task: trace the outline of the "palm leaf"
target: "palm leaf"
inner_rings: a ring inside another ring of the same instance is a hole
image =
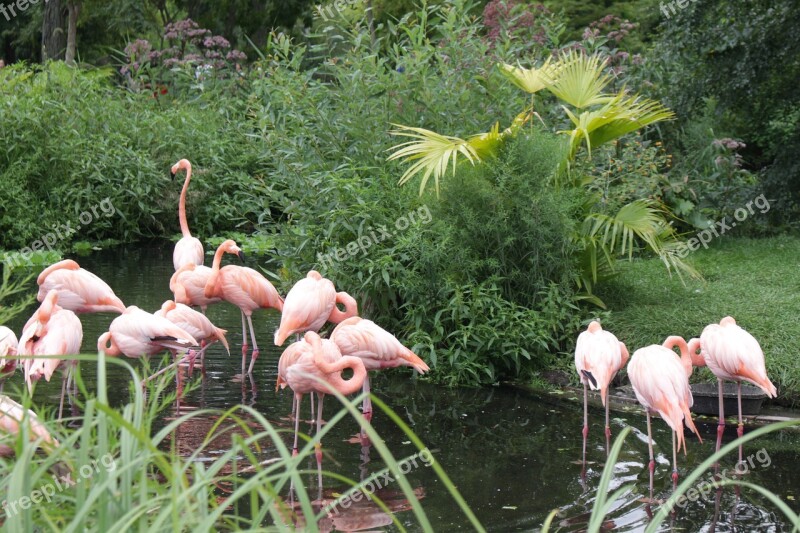
[[[604,251],[610,254],[627,255],[631,259],[637,238],[641,239],[654,252],[661,255],[663,250],[664,227],[666,223],[662,215],[662,210],[655,201],[648,199],[638,199],[625,205],[613,216],[600,213],[593,213],[587,216],[584,222],[584,233],[591,237],[600,237],[599,241]]]
[[[502,74],[519,88],[531,94],[535,93],[555,82],[559,72],[564,65],[560,62],[551,63],[552,57],[548,57],[542,66],[538,68],[525,68],[504,63],[499,63],[498,66]]]
[[[602,73],[607,63],[597,55],[588,56],[581,52],[570,51],[560,62],[561,66],[556,80],[546,86],[548,90],[560,99],[579,109],[593,105],[608,103],[613,97],[602,93],[611,80],[611,75]]]
[[[619,109],[619,113],[611,113],[611,117],[616,114],[617,118],[596,127],[590,131],[587,140],[587,145],[599,146],[604,143],[614,140],[643,127],[660,121],[673,119],[676,115],[658,102],[648,99],[641,99],[637,97],[632,97],[625,100],[621,99],[617,102],[611,104],[614,108]]]
[[[440,178],[447,172],[452,162],[452,169],[453,175],[460,155],[473,164],[480,159],[477,151],[468,141],[457,137],[441,135],[428,129],[392,124],[399,129],[389,132],[394,135],[408,137],[413,139],[390,148],[396,150],[389,156],[388,160],[401,159],[414,162],[404,173],[398,182],[402,186],[417,174],[422,173],[422,179],[420,185],[420,196],[423,192],[431,175],[433,174],[437,196],[440,189]]]

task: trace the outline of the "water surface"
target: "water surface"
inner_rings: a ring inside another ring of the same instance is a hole
[[[536,531],[552,509],[561,509],[555,531],[579,531],[585,528],[606,456],[601,411],[591,411],[587,469],[583,477],[580,466],[582,406],[508,387],[476,389],[446,389],[417,380],[409,369],[395,369],[373,377],[373,392],[397,412],[433,452],[482,523],[491,531]],[[253,406],[276,426],[286,428],[285,442],[291,445],[291,393],[274,393],[279,350],[270,343],[280,318],[275,310],[255,312],[254,322],[261,352],[254,375],[255,389],[232,378],[241,368],[241,323],[239,309],[224,303],[209,307],[209,316],[216,325],[228,330],[232,353],[229,358],[218,344],[208,350],[206,378],[196,374],[197,386],[184,400],[181,409],[226,408],[241,402]],[[140,247],[117,248],[74,259],[105,279],[125,303],[153,312],[172,296],[167,283],[172,273],[171,245],[161,243]],[[791,531],[786,519],[764,499],[744,489],[739,496],[730,488],[678,510],[662,528],[686,531]],[[611,489],[633,484],[609,513],[607,526],[617,531],[640,531],[648,524],[648,507],[640,500],[648,495],[646,420],[638,413],[612,414],[612,431],[617,435],[626,425],[633,428],[615,468]],[[745,480],[758,483],[775,492],[797,512],[800,487],[797,464],[800,433],[787,431],[748,444],[743,453],[753,461]],[[375,450],[351,442],[358,431],[354,421],[345,419],[325,438],[324,468],[358,481],[385,467]],[[420,461],[407,474],[436,531],[472,530],[431,468]],[[361,500],[333,514],[318,525],[324,530],[353,531],[368,529],[394,531],[390,518],[371,502]],[[671,435],[665,423],[656,417],[653,422],[657,466],[655,478],[656,499],[668,499],[671,489]],[[681,475],[713,453],[716,426],[699,424],[704,443],[687,433],[688,454],[678,458]],[[416,450],[384,414],[377,410],[372,422],[397,459],[415,454]],[[398,487],[388,483],[378,493],[408,530],[419,530]],[[99,337],[115,315],[81,315],[84,329],[83,352],[92,353]],[[174,435],[180,450],[189,454],[214,421],[193,421]],[[111,401],[119,404],[127,400],[128,376],[122,370],[110,365]],[[347,486],[326,477],[320,489],[317,477],[309,474],[306,488],[324,499],[332,499]],[[37,389],[37,399],[57,403],[60,385],[55,382]],[[337,408],[334,398],[325,401],[325,418],[330,418]],[[733,453],[721,467],[733,470],[736,458]],[[18,333],[27,316],[10,325]],[[94,369],[84,363],[84,374],[90,380]],[[735,428],[729,427],[725,440],[735,439]],[[218,450],[226,450],[225,439],[219,440]],[[311,426],[303,423],[302,431],[311,432]],[[257,268],[257,261],[248,260],[249,266]]]

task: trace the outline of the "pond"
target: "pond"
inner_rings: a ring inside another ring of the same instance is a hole
[[[582,405],[503,386],[480,389],[447,389],[418,381],[409,369],[395,369],[373,377],[373,391],[409,424],[437,458],[484,526],[491,531],[531,531],[539,529],[551,510],[561,509],[554,531],[577,531],[585,529],[606,456],[601,411],[591,411],[586,477],[580,475]],[[290,391],[274,392],[279,349],[270,344],[279,319],[275,310],[255,312],[254,323],[262,351],[254,375],[255,390],[232,379],[241,367],[241,325],[239,309],[224,303],[209,307],[209,316],[216,325],[227,330],[232,353],[229,358],[218,344],[208,350],[205,379],[195,372],[196,387],[184,399],[181,409],[226,408],[241,402],[254,406],[276,426],[291,429],[289,418],[292,402]],[[107,281],[124,302],[152,312],[172,296],[167,285],[172,272],[171,244],[158,243],[106,250],[75,260]],[[792,527],[774,507],[751,491],[726,488],[715,502],[714,493],[679,510],[663,526],[688,531],[790,531]],[[614,505],[606,525],[618,531],[641,531],[648,522],[647,508],[641,500],[648,495],[646,419],[640,413],[612,413],[612,432],[616,435],[626,426],[633,427],[614,470],[611,490],[630,483],[632,487]],[[800,486],[797,464],[800,432],[786,431],[749,443],[743,453],[753,458],[746,480],[768,487],[797,511]],[[324,439],[324,468],[358,481],[384,467],[376,452],[358,443],[356,422],[345,419]],[[436,531],[472,530],[433,471],[421,461],[407,474]],[[363,500],[319,526],[327,530],[351,531],[380,528],[392,529],[388,515]],[[655,498],[666,499],[671,492],[671,434],[663,420],[653,418],[656,459]],[[687,433],[688,455],[678,458],[681,476],[713,453],[716,425],[699,424],[704,443]],[[416,450],[379,409],[371,421],[397,459],[412,455]],[[81,315],[84,327],[83,351],[90,354],[114,315]],[[381,494],[409,530],[418,530],[398,487],[387,486]],[[127,397],[127,374],[111,365],[112,401],[123,402]],[[192,449],[192,437],[202,437],[207,429],[195,422],[177,434],[179,449]],[[37,388],[37,401],[49,401],[57,405],[60,385],[56,379]],[[322,493],[327,499],[347,486],[331,478],[323,478]],[[337,408],[334,398],[325,401],[325,418],[330,418]],[[319,489],[316,476],[309,476],[306,488],[314,495]],[[731,454],[721,468],[733,469],[737,455]],[[19,317],[10,326],[18,333],[27,317]],[[725,440],[735,439],[735,428],[729,426]],[[305,399],[303,412],[307,415],[310,403]],[[284,433],[287,444],[291,443],[292,433]],[[303,431],[312,432],[310,424],[302,425]],[[91,376],[92,370],[86,367],[83,374]]]

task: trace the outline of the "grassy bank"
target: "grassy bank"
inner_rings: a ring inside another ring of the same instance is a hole
[[[800,366],[797,362],[797,340],[800,335],[800,324],[795,318],[800,315],[800,300],[797,295],[800,278],[798,259],[800,255],[800,238],[785,236],[765,239],[719,238],[710,249],[696,251],[688,258],[706,278],[700,282],[687,281],[685,285],[674,275],[670,280],[658,259],[638,260],[622,266],[619,277],[604,287],[601,296],[612,310],[604,325],[625,342],[631,351],[650,344],[663,342],[667,335],[678,334],[687,338],[699,336],[705,326],[729,315],[756,337],[764,350],[768,374],[777,387],[780,401],[795,404],[800,400]],[[693,374],[693,379],[709,380],[714,378],[706,368]]]

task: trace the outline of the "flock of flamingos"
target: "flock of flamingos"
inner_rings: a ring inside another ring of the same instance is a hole
[[[263,307],[281,311],[281,321],[273,342],[280,347],[293,334],[297,340],[286,348],[278,361],[278,387],[288,386],[294,391],[295,451],[297,447],[300,402],[304,393],[318,393],[317,432],[321,423],[323,397],[333,389],[345,395],[364,389],[363,416],[371,420],[368,371],[407,365],[424,374],[429,369],[426,363],[389,333],[371,321],[357,317],[357,302],[345,292],[337,292],[332,282],[313,270],[293,286],[284,300],[265,277],[253,269],[235,265],[220,266],[224,253],[244,258],[241,249],[230,239],[217,248],[211,268],[204,266],[203,244],[190,234],[186,217],[186,194],[191,178],[191,164],[184,158],[172,167],[172,174],[185,169],[186,176],[179,202],[179,218],[182,235],[172,254],[175,271],[169,283],[175,301],[168,301],[153,315],[135,306],[126,307],[103,280],[82,268],[73,260],[64,260],[45,269],[38,277],[40,307],[25,325],[18,341],[10,329],[0,326],[0,378],[13,374],[18,356],[29,356],[21,364],[28,387],[43,376],[48,381],[58,367],[66,369],[62,393],[69,388],[72,365],[66,357],[80,353],[83,326],[75,313],[112,312],[120,314],[98,340],[97,349],[110,356],[137,357],[171,351],[178,363],[200,361],[209,345],[218,341],[228,348],[225,331],[213,325],[205,315],[207,306],[224,300],[240,308],[242,320],[242,375],[252,372],[259,352],[252,321],[252,312]],[[690,413],[692,396],[688,380],[694,366],[708,366],[718,379],[720,388],[717,451],[725,428],[722,389],[724,379],[739,384],[739,436],[743,433],[741,406],[741,380],[751,382],[773,398],[777,390],[767,377],[763,352],[755,338],[736,324],[734,318],[724,317],[719,324],[708,325],[699,337],[687,341],[672,335],[661,345],[652,345],[635,351],[626,369],[637,398],[646,410],[649,444],[650,491],[652,495],[654,463],[650,417],[657,412],[673,430],[673,482],[677,484],[677,451],[684,446],[683,423],[700,438]],[[593,322],[578,337],[575,354],[575,366],[584,388],[583,452],[585,457],[588,432],[587,389],[599,390],[606,412],[605,438],[610,441],[607,393],[610,382],[629,360],[628,350],[612,333],[603,330],[598,322]],[[16,433],[23,408],[6,397],[0,397],[0,431]],[[329,339],[322,339],[317,333],[327,321],[337,324]],[[248,325],[253,348],[249,364],[246,368],[248,350]],[[344,380],[341,372],[352,368],[353,376]],[[43,436],[41,425],[32,433]],[[317,459],[321,462],[321,449],[317,447]],[[64,358],[36,358],[45,355]],[[672,350],[677,346],[680,357]]]

